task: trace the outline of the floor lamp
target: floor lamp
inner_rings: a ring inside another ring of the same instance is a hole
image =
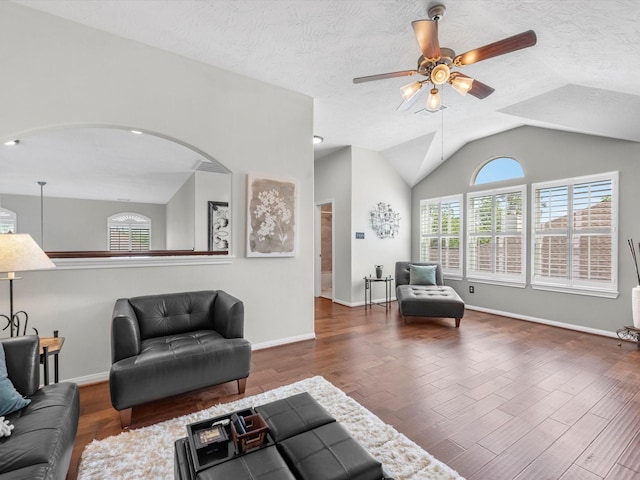
[[[24,315],[23,335],[26,334],[26,330],[28,321],[28,315],[23,311],[14,312],[13,297],[13,281],[22,278],[15,276],[15,272],[46,269],[55,267],[55,265],[33,239],[29,234],[21,234],[8,233],[4,234],[0,234],[0,272],[7,273],[7,278],[0,278],[0,280],[9,280],[9,295],[10,309],[9,316],[5,315],[0,315],[7,320],[7,325],[3,329],[9,328],[11,337],[20,335],[20,314]]]

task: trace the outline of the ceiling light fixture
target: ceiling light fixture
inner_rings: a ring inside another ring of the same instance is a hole
[[[323,137],[316,135],[314,135],[313,138],[313,144],[316,145],[321,143],[324,141]]]
[[[20,142],[20,140],[16,139],[12,140],[10,140],[5,142],[4,144],[5,146],[9,146],[18,145]]]
[[[449,80],[450,75],[450,71],[449,67],[445,64],[439,64],[432,69],[430,77],[433,84],[438,85],[443,84]]]
[[[431,111],[435,111],[439,109],[441,105],[441,100],[438,89],[434,87],[430,91],[430,93],[427,102],[426,108]]]
[[[460,74],[457,74],[450,79],[449,82],[454,90],[455,90],[462,95],[465,96],[471,89],[473,85],[474,79]]]
[[[422,82],[413,82],[400,88],[402,98],[407,101],[414,97],[418,93],[422,87]]]
[[[137,130],[132,130],[130,131],[132,134],[139,135],[140,135],[144,132]]]

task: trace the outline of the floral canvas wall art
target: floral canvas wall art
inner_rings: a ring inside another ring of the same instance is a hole
[[[271,178],[249,174],[248,181],[247,204],[248,208],[247,219],[247,256],[296,256],[296,206],[297,186],[295,181],[291,180]]]

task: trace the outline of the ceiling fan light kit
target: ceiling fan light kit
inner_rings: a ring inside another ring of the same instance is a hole
[[[455,51],[449,48],[440,47],[438,37],[438,23],[444,16],[446,9],[444,5],[439,4],[428,8],[428,19],[412,21],[412,25],[416,39],[422,53],[418,60],[416,69],[386,73],[354,78],[354,84],[384,79],[410,76],[418,74],[424,76],[427,80],[417,81],[400,88],[403,101],[396,110],[407,110],[413,105],[419,96],[425,83],[433,84],[427,102],[427,109],[432,111],[440,109],[441,104],[440,95],[436,86],[447,83],[464,97],[467,93],[479,99],[483,99],[495,92],[493,88],[468,76],[456,71],[451,71],[452,67],[460,68],[481,61],[535,45],[537,41],[535,32],[530,30],[475,49],[456,56]]]

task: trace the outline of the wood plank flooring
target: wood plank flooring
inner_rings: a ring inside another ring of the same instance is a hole
[[[248,396],[314,375],[321,375],[469,480],[536,479],[589,480],[640,479],[640,352],[633,343],[467,310],[459,329],[453,328],[453,319],[416,319],[404,324],[394,304],[388,313],[381,306],[348,308],[321,298],[316,300],[316,340],[253,352],[251,374],[244,394]],[[75,480],[82,451],[90,441],[120,433],[118,413],[110,405],[107,382],[81,387],[81,418],[68,479]],[[234,382],[133,409],[133,428],[144,426],[239,398]],[[612,330],[620,323],[612,321]]]

